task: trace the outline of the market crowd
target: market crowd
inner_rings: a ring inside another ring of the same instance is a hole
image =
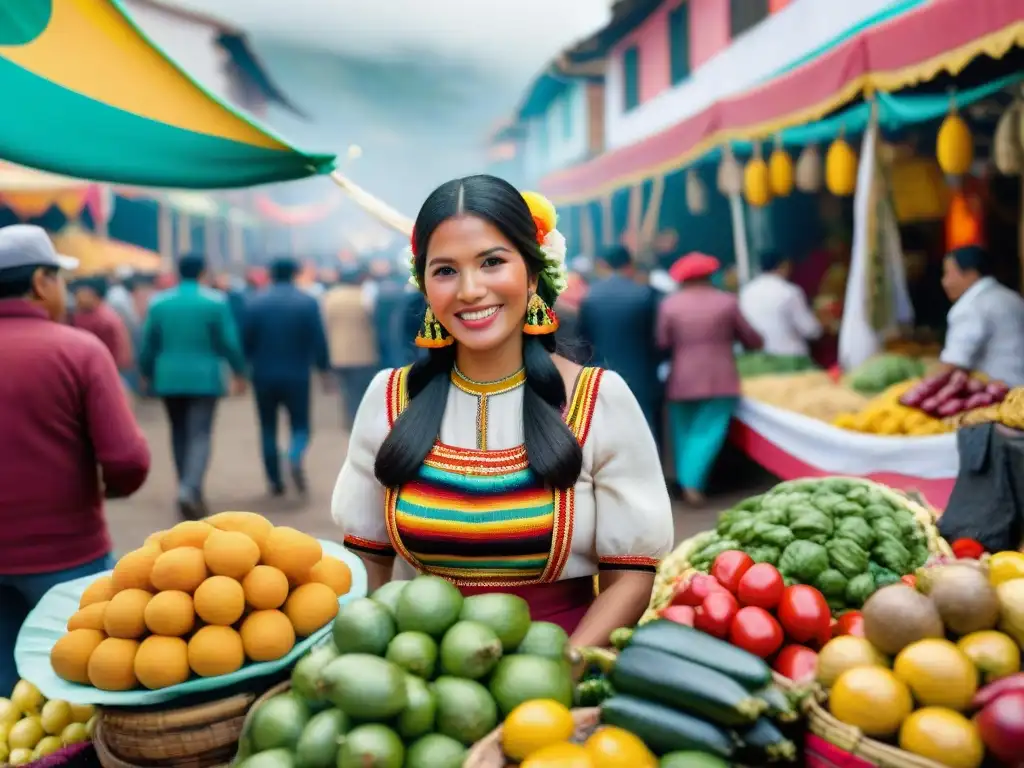
[[[242,277],[213,273],[200,254],[179,258],[176,275],[115,274],[67,279],[78,265],[55,251],[46,233],[35,226],[15,225],[0,229],[0,397],[4,426],[0,433],[0,695],[14,684],[11,656],[18,629],[30,609],[52,585],[111,567],[111,542],[103,518],[103,499],[130,495],[143,484],[150,469],[150,451],[129,404],[135,396],[160,398],[170,425],[178,510],[185,520],[207,515],[203,487],[219,400],[252,387],[261,434],[261,455],[270,495],[306,492],[303,458],[313,434],[310,401],[314,380],[340,395],[341,418],[351,427],[361,399],[379,369],[406,366],[421,352],[413,343],[426,310],[423,293],[410,286],[403,258],[389,252],[300,282],[300,264],[286,257]],[[830,285],[849,260],[842,248],[797,267],[781,253],[761,253],[759,274],[737,292],[730,273],[712,256],[690,253],[653,272],[640,268],[626,247],[616,246],[593,258],[576,257],[556,306],[565,353],[574,360],[594,362],[623,376],[659,443],[677,494],[694,505],[701,503],[711,468],[722,446],[741,392],[735,354],[740,348],[834,365],[841,295]],[[994,280],[988,253],[974,246],[954,250],[943,259],[942,285],[951,303],[942,363],[979,371],[1015,387],[1024,384],[1024,298]],[[277,416],[286,411],[291,431],[281,450]]]

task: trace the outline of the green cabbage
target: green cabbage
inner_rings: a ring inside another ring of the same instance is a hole
[[[829,567],[829,556],[824,546],[810,541],[796,540],[786,547],[779,560],[778,567],[784,576],[788,576],[802,583],[812,584],[820,573]]]

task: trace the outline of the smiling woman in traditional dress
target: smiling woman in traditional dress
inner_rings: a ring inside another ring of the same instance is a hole
[[[555,227],[555,211],[548,201],[488,175],[452,180],[431,193],[418,215],[412,239],[412,277],[429,304],[417,342],[430,354],[412,367],[379,372],[361,403],[332,502],[333,517],[345,532],[345,544],[365,560],[372,589],[389,580],[396,553],[420,572],[445,577],[467,594],[508,591],[528,600],[534,620],[555,621],[572,634],[574,644],[604,644],[613,628],[636,622],[648,603],[656,565],[673,544],[672,514],[656,448],[638,403],[618,374],[575,364],[554,353],[557,318],[550,308],[565,285],[565,242]],[[600,594],[595,598],[593,575],[599,575]]]

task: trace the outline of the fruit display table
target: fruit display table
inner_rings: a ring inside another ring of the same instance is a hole
[[[784,479],[842,474],[865,477],[898,489],[919,491],[933,506],[941,509],[946,506],[958,473],[959,465],[955,433],[922,437],[869,435],[851,432],[803,415],[742,397],[736,412],[730,433],[730,441],[764,468]]]

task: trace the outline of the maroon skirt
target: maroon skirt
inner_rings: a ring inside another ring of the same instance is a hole
[[[575,630],[595,598],[593,577],[586,576],[549,583],[515,587],[459,587],[462,594],[466,596],[498,592],[522,597],[529,604],[532,620],[550,622],[560,626],[571,635]]]

